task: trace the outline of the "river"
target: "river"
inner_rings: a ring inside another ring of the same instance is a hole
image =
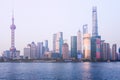
[[[0,80],[120,80],[120,62],[112,62],[108,63],[106,62],[97,62],[93,63],[89,62],[82,62],[80,63],[0,63]]]

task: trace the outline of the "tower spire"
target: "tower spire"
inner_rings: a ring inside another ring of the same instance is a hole
[[[14,24],[14,8],[12,11],[12,24]]]
[[[15,29],[16,29],[16,27],[14,23],[14,7],[12,7],[12,15],[11,15],[11,19],[12,21],[11,21],[12,22],[10,26],[10,30],[11,30],[11,47],[10,47],[10,59],[19,59],[20,58],[20,51],[19,50],[16,50],[16,47],[15,47]],[[12,6],[13,6],[13,2],[12,2]],[[13,1],[13,0],[12,0]]]

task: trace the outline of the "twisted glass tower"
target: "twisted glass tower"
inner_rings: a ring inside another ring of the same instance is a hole
[[[100,51],[100,47],[101,37],[102,36],[98,35],[98,28],[97,15],[97,7],[93,7],[92,12],[92,24],[93,28],[92,26],[92,32],[91,45],[91,56],[92,60],[96,60],[94,61],[99,60],[100,60],[101,56]]]
[[[98,29],[97,16],[97,7],[93,7],[92,12],[92,26],[93,24],[92,33],[93,38],[94,37],[98,36]]]

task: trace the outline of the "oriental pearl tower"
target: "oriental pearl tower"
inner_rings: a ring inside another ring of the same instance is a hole
[[[10,27],[11,31],[11,46],[10,50],[12,54],[11,55],[12,59],[14,56],[16,51],[15,44],[15,31],[16,27],[14,23],[14,14],[12,14],[12,23]]]

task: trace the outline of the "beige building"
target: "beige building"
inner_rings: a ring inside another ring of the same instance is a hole
[[[87,59],[91,60],[91,46],[90,48],[91,44],[90,34],[86,33],[87,34],[83,34],[83,53],[84,59]]]
[[[56,36],[56,48],[55,46],[56,53],[59,53],[60,46],[59,45],[60,43],[61,33],[57,33]]]
[[[64,43],[62,46],[62,55],[63,59],[68,59],[69,57],[69,47],[67,43]]]
[[[80,29],[77,33],[77,53],[82,53],[82,48],[81,41],[82,43],[81,38],[81,34]]]
[[[61,32],[59,32],[53,35],[53,49],[54,53],[61,53],[62,51],[63,38],[63,33]]]

